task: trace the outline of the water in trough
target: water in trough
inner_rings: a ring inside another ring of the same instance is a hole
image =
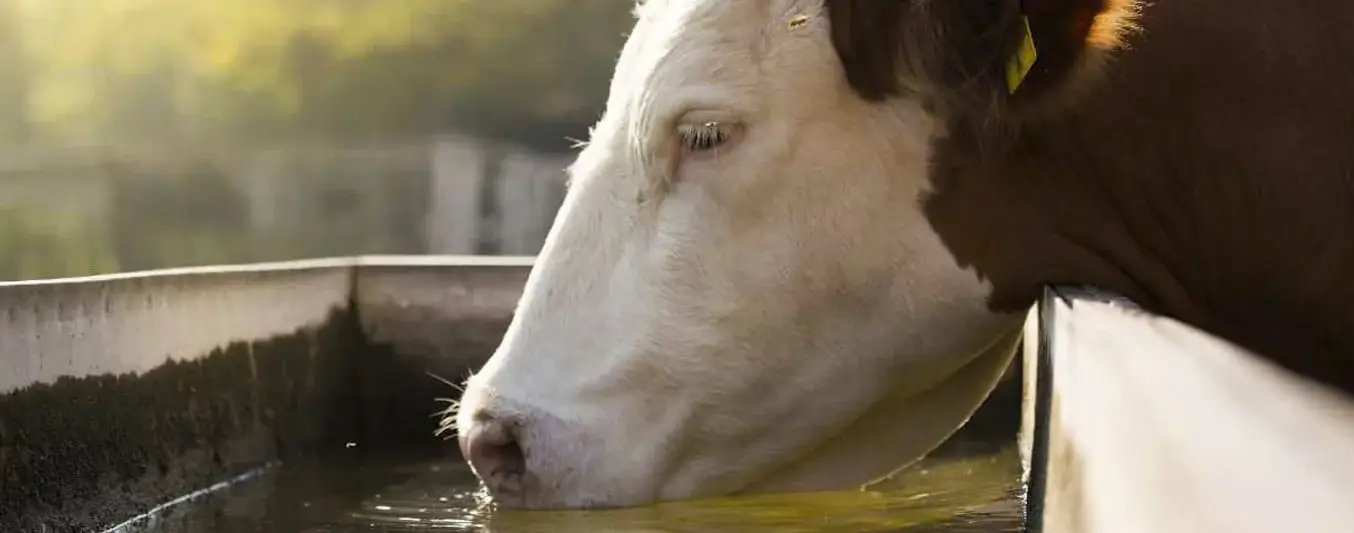
[[[310,462],[283,466],[119,529],[117,533],[344,533],[437,531],[515,533],[679,533],[824,532],[993,533],[1021,531],[1019,461],[1013,447],[994,452],[948,455],[916,463],[876,490],[733,498],[665,504],[643,508],[579,512],[511,511],[494,509],[485,499],[470,471],[458,461],[369,460],[345,464]]]

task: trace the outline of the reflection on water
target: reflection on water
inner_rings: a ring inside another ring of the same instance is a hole
[[[663,533],[824,532],[991,533],[1020,531],[1019,461],[1013,448],[996,454],[927,460],[866,491],[747,497],[665,504],[643,508],[584,512],[531,512],[495,510],[483,499],[469,470],[456,460],[430,463],[367,462],[361,465],[305,464],[289,465],[191,505],[184,506],[126,533],[326,533],[455,531],[507,533]]]

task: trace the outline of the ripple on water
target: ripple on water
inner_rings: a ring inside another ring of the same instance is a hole
[[[746,533],[757,532],[816,533],[823,532],[992,533],[1020,531],[1019,461],[1013,449],[992,455],[924,461],[865,491],[741,497],[665,504],[633,509],[564,512],[495,510],[470,473],[460,462],[373,462],[361,465],[304,464],[288,466],[163,516],[156,522],[136,531],[148,533],[331,533],[452,531],[507,533]]]

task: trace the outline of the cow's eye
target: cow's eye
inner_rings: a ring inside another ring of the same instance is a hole
[[[732,126],[713,121],[696,124],[683,124],[678,126],[677,135],[684,151],[695,153],[709,151],[719,147],[729,140],[732,135]]]

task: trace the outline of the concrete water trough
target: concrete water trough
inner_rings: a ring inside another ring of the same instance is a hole
[[[353,454],[386,449],[418,454],[456,453],[432,435],[434,399],[455,393],[429,374],[457,379],[488,357],[503,332],[528,271],[530,257],[395,257],[324,260],[214,268],[195,268],[64,280],[0,284],[0,531],[101,531],[176,497],[281,460],[325,453]]]
[[[403,531],[396,527],[363,527],[365,511],[387,509],[406,476],[390,477],[341,502],[351,527],[317,526],[279,507],[309,508],[311,499],[238,498],[167,527],[134,529],[238,480],[317,458],[353,462],[393,456],[423,460],[424,474],[460,464],[455,445],[433,436],[435,399],[456,394],[434,375],[457,381],[488,358],[505,329],[530,267],[531,257],[368,257],[230,267],[184,269],[64,280],[0,284],[0,532],[223,531]],[[1189,329],[1094,294],[1051,291],[1027,323],[1025,354],[990,400],[937,455],[1019,441],[1023,469],[1010,475],[1018,491],[1005,496],[1001,520],[976,520],[969,510],[928,527],[840,529],[866,531],[1113,533],[1219,531],[1277,531],[1275,523],[1305,525],[1292,531],[1354,531],[1353,502],[1354,410],[1348,400],[1254,363],[1254,357]],[[642,527],[620,522],[555,522],[498,526],[490,531],[717,531],[687,527],[690,511],[648,516]],[[1259,489],[1220,474],[1206,450],[1278,456],[1287,470],[1267,470],[1271,483]],[[298,484],[285,474],[268,482],[274,493],[303,492],[310,486],[345,483],[359,475],[340,472]],[[1252,399],[1288,402],[1285,413],[1254,416],[1255,406],[1227,396],[1243,385]],[[442,530],[482,531],[475,519],[427,520]],[[1290,438],[1244,439],[1216,437],[1228,431]],[[1302,454],[1279,454],[1276,442],[1301,448]],[[1239,488],[1269,497],[1262,506]],[[1287,522],[1265,522],[1274,513],[1288,513]],[[1195,528],[1208,519],[1227,529]],[[791,516],[780,523],[826,521]]]

